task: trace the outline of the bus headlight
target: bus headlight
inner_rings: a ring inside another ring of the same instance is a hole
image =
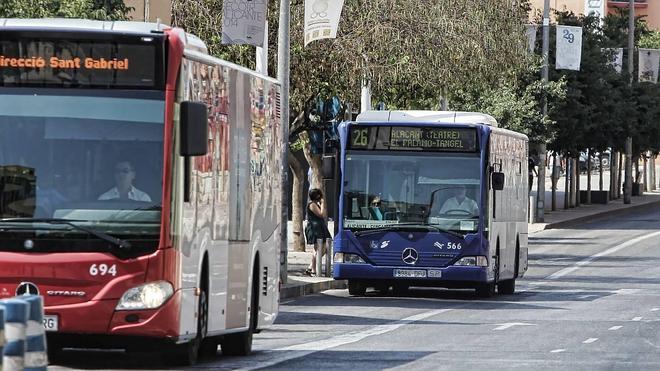
[[[339,253],[335,253],[334,258],[334,262],[337,263],[355,263],[362,264],[366,263],[359,255],[353,254]]]
[[[488,264],[487,260],[485,256],[468,256],[462,258],[453,265],[458,266],[475,266],[486,267]]]
[[[169,282],[163,281],[154,282],[132,288],[128,290],[123,294],[116,307],[116,310],[131,310],[154,309],[159,307],[173,295],[173,287]]]

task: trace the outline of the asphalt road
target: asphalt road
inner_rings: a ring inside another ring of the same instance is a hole
[[[530,267],[525,277],[518,281],[517,294],[484,300],[477,299],[471,290],[412,289],[407,297],[380,296],[372,293],[360,298],[349,297],[345,290],[335,290],[282,303],[276,326],[255,336],[254,353],[249,358],[223,357],[202,361],[195,369],[264,369],[280,370],[311,369],[372,370],[376,369],[441,370],[485,369],[490,370],[660,370],[660,211],[630,215],[624,218],[576,226],[572,229],[550,230],[530,235]],[[148,355],[111,354],[95,352],[71,352],[60,365],[66,368],[112,368],[117,369],[146,368],[164,368],[159,359]]]

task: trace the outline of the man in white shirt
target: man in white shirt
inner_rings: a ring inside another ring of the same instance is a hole
[[[114,173],[116,184],[116,186],[99,196],[98,200],[127,200],[151,202],[150,196],[146,193],[134,187],[132,184],[135,178],[135,170],[129,161],[122,161],[116,164]]]
[[[440,214],[452,214],[461,215],[463,210],[466,214],[464,215],[477,216],[479,211],[477,203],[473,200],[467,197],[466,196],[466,188],[463,184],[456,187],[455,196],[447,199],[441,208]]]

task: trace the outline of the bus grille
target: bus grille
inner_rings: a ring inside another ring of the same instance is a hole
[[[406,266],[410,267],[411,265],[404,263],[402,259],[402,252],[398,251],[372,251],[368,256],[371,263],[377,266]],[[449,265],[454,258],[452,257],[440,256],[435,252],[419,252],[419,258],[415,265],[417,266],[430,267],[445,267]]]

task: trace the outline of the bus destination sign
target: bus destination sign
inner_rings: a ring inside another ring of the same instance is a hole
[[[476,129],[472,128],[435,127],[381,126],[353,126],[350,131],[349,148],[361,150],[390,150],[468,152],[473,152],[477,151]]]
[[[7,37],[0,41],[0,86],[87,87],[94,87],[128,89],[134,88],[145,89],[160,89],[163,84],[163,74],[162,41],[155,37],[118,40],[106,39],[70,40],[64,39],[28,38],[19,36],[15,38]]]

